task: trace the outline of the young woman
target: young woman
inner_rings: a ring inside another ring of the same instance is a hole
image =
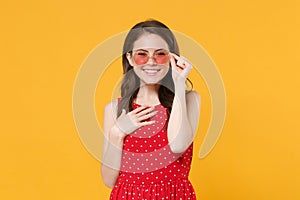
[[[104,184],[113,190],[110,195],[110,200],[127,199],[133,200],[140,199],[197,199],[194,189],[188,178],[193,154],[193,141],[197,128],[200,110],[200,95],[194,90],[186,91],[186,80],[192,66],[186,58],[180,55],[178,45],[172,32],[166,25],[156,20],[146,20],[135,25],[128,33],[124,43],[122,61],[124,74],[121,89],[121,97],[114,100],[105,106],[103,127],[105,138],[102,158],[101,173]]]

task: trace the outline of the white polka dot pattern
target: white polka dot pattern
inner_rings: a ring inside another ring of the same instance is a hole
[[[112,190],[110,197],[110,200],[129,199],[137,200],[148,199],[154,200],[158,199],[187,200],[187,199],[194,200],[196,199],[194,189],[188,178],[193,152],[193,142],[184,153],[180,154],[173,153],[168,145],[167,130],[168,119],[167,110],[161,103],[154,108],[159,112],[156,115],[148,120],[154,120],[157,122],[152,125],[145,126],[126,136],[124,140],[121,167],[117,182]],[[140,105],[134,103],[133,106],[134,109],[140,106]]]

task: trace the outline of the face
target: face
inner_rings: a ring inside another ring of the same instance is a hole
[[[131,66],[133,66],[133,70],[140,79],[142,84],[156,84],[160,82],[164,78],[167,73],[169,69],[170,59],[168,54],[169,48],[166,42],[159,36],[155,34],[143,34],[139,39],[134,42],[132,54],[127,53],[127,58]]]

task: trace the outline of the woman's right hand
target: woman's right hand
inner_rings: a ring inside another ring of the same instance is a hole
[[[143,121],[153,116],[157,113],[157,111],[151,112],[154,108],[155,107],[141,106],[137,108],[127,113],[126,113],[125,109],[123,109],[121,115],[117,118],[116,122],[116,126],[120,129],[120,131],[126,135],[130,134],[131,133],[137,129],[143,126],[148,125],[155,123],[155,121],[154,120],[150,121]]]

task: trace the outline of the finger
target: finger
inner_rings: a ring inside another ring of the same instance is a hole
[[[122,116],[126,114],[126,110],[124,109],[123,108],[121,114]]]
[[[174,53],[169,52],[171,53],[170,54],[174,56],[176,59],[177,60],[181,59],[180,58],[179,56]]]
[[[151,125],[155,123],[155,120],[151,121],[148,121],[142,122],[141,121],[140,126]]]
[[[185,61],[189,61],[188,60],[186,57],[182,56],[179,57]]]
[[[183,72],[183,73],[186,77],[190,72],[192,68],[192,65],[187,61],[185,61],[184,64],[185,66]]]
[[[183,63],[185,66],[186,67],[191,68],[192,66],[192,64],[187,60],[189,59],[184,58],[186,57],[181,56],[183,61]]]
[[[130,112],[134,114],[135,114],[145,109],[147,106],[142,106],[138,107],[135,109]]]
[[[155,112],[152,112],[148,114],[138,117],[137,120],[142,121],[147,119],[157,114],[158,111],[153,111]]]
[[[179,56],[174,53],[170,53],[171,55],[175,57],[177,61],[177,65],[183,68],[187,67],[186,66],[186,64],[189,64],[188,59],[187,59],[183,56]]]
[[[175,63],[175,60],[173,56],[170,56],[173,58],[174,62],[172,64],[172,60],[171,58],[171,63],[174,68],[174,69],[179,68],[180,69],[184,69],[185,68],[183,64],[183,60],[175,54],[171,54],[174,55],[177,57],[177,63]]]
[[[179,60],[178,58],[177,65],[180,66],[181,68],[185,68],[185,67],[184,63],[185,64],[184,60],[180,58]]]
[[[143,110],[136,114],[136,117],[139,117],[148,113],[154,109],[154,107],[150,107],[148,108]]]
[[[183,69],[182,74],[184,77],[187,77],[190,72],[192,69],[192,65],[188,62],[185,63],[185,68]]]
[[[176,69],[176,65],[175,60],[173,56],[171,56],[170,61],[171,61],[171,65],[174,70]]]
[[[180,57],[177,62],[177,64],[184,68],[186,68],[191,65],[187,59],[183,56],[180,56]]]

